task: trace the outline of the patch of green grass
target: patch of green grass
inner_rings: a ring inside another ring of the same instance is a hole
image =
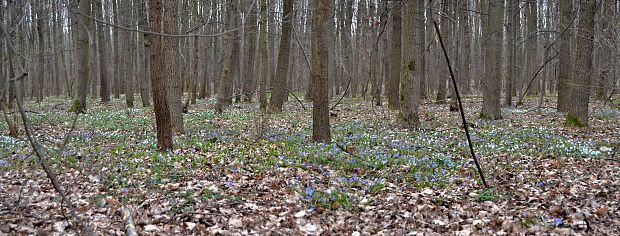
[[[475,201],[478,202],[492,201],[493,202],[497,201],[499,198],[499,196],[491,190],[487,189],[480,191],[478,191],[476,196],[474,198]]]

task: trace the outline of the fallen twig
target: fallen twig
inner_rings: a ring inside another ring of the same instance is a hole
[[[125,231],[127,236],[138,236],[138,235],[135,228],[131,214],[132,216],[132,211],[126,208],[125,208],[122,210],[123,220],[125,224]]]

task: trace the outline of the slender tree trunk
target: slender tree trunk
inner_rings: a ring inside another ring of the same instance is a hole
[[[253,76],[256,57],[255,55],[256,49],[257,16],[256,18],[257,10],[257,6],[252,4],[247,19],[246,26],[248,27],[245,33],[247,52],[245,56],[244,70],[243,83],[243,100],[248,101],[252,101],[252,97],[254,93]]]
[[[396,3],[391,12],[392,16],[391,46],[391,61],[389,71],[389,76],[388,80],[386,84],[386,92],[388,103],[388,108],[391,110],[396,110],[400,108],[399,87],[401,80],[401,46],[402,22],[401,3]],[[407,25],[407,27],[411,27],[413,25]],[[407,48],[412,46],[406,45]]]
[[[223,113],[223,108],[231,104],[231,98],[227,92],[231,90],[232,83],[233,77],[231,76],[232,65],[236,57],[234,57],[234,49],[236,42],[234,34],[228,34],[226,37],[227,44],[226,48],[226,52],[223,59],[221,76],[219,81],[219,85],[217,95],[217,101],[215,105],[215,109],[217,113]],[[226,30],[230,30],[236,26],[237,16],[237,0],[232,0],[228,5],[228,22]]]
[[[42,9],[37,17],[37,26],[39,49],[39,55],[38,62],[39,64],[37,80],[35,83],[36,92],[36,102],[39,103],[43,101],[43,90],[45,82],[45,40],[44,33],[46,28],[45,25],[44,16],[47,14],[43,11]],[[40,7],[43,8],[43,6]]]
[[[168,92],[167,97],[168,100],[173,133],[184,133],[183,115],[182,92],[183,83],[182,79],[179,75],[179,37],[164,37],[163,52],[165,52],[165,73],[164,75],[168,84],[167,85]],[[163,32],[167,34],[179,34],[179,27],[178,10],[179,4],[178,0],[166,0],[164,3],[164,11]]]
[[[267,110],[267,84],[269,76],[269,62],[267,40],[267,29],[266,25],[268,20],[267,17],[267,0],[260,0],[260,24],[259,43],[261,59],[261,65],[259,85],[259,104],[261,112]]]
[[[571,59],[570,55],[571,49],[570,50],[571,27],[573,12],[572,0],[560,0],[560,31],[565,32],[559,36],[559,52],[558,56],[559,60],[558,69],[558,96],[557,111],[564,112],[568,111],[568,106],[570,102],[570,88],[569,81],[571,81],[573,76],[573,69],[571,65]]]
[[[109,31],[108,26],[102,23],[97,24],[98,47],[99,53],[100,93],[100,98],[103,103],[108,103],[110,100],[110,95],[108,67],[107,40],[107,36]],[[103,0],[97,0],[95,12],[98,19],[103,19],[104,13]]]
[[[89,69],[89,38],[88,31],[89,21],[86,17],[78,16],[77,14],[73,16],[77,22],[77,29],[78,37],[76,49],[78,74],[79,74],[77,96],[72,105],[71,110],[77,113],[86,113],[86,98],[88,89]],[[90,4],[90,0],[80,0],[78,7],[79,12],[84,15],[89,16],[91,11]]]
[[[140,52],[139,60],[142,60],[143,67],[141,68],[142,72],[142,75],[140,79],[140,90],[141,102],[143,107],[149,107],[151,99],[149,94],[150,62],[150,44],[148,34],[144,33],[141,39],[142,40],[143,48]],[[147,6],[147,0],[141,0],[141,5],[142,9],[140,13],[140,25],[144,31],[151,31],[148,23]]]
[[[328,60],[327,45],[325,31],[325,27],[332,27],[327,25],[328,21],[328,0],[316,0],[316,8],[314,13],[312,41],[313,50],[312,51],[312,76],[314,85],[313,114],[313,140],[316,141],[326,143],[330,143],[331,139],[329,117],[327,76],[328,76],[327,66]]]
[[[290,48],[291,32],[293,25],[292,26],[293,14],[293,0],[283,0],[284,4],[284,9],[282,21],[282,30],[279,50],[278,55],[278,64],[273,87],[273,91],[270,103],[270,111],[276,113],[281,113],[282,111],[283,104],[288,94],[287,89],[287,83],[286,76],[289,68]]]
[[[516,32],[515,23],[515,10],[518,6],[518,1],[514,0],[506,0],[508,24],[506,25],[507,30],[506,34],[507,42],[507,57],[506,76],[504,82],[504,106],[512,107],[512,87],[514,78],[515,60],[515,30]]]

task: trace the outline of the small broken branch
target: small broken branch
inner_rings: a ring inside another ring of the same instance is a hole
[[[122,211],[122,214],[123,220],[125,224],[125,231],[127,236],[138,236],[137,232],[136,231],[135,226],[133,222],[132,215],[132,211],[126,208],[125,207]]]

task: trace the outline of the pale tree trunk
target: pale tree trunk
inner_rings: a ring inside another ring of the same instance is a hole
[[[278,58],[277,70],[275,76],[272,95],[270,102],[270,111],[276,113],[281,113],[284,101],[285,101],[288,93],[287,90],[287,80],[286,75],[288,74],[290,53],[290,45],[293,16],[293,0],[283,0],[284,4],[282,23],[282,30]]]
[[[260,23],[259,42],[261,61],[260,75],[259,84],[259,107],[261,111],[265,111],[267,108],[267,82],[269,75],[269,62],[267,42],[267,26],[266,28],[267,20],[267,0],[260,0]]]
[[[214,107],[217,113],[222,113],[224,108],[225,107],[231,105],[231,99],[227,91],[233,90],[231,89],[233,79],[231,70],[233,69],[231,65],[239,62],[234,62],[234,48],[236,43],[235,34],[229,33],[226,37],[226,51],[223,59],[221,76],[219,80],[219,84],[217,94],[217,101]],[[235,28],[237,20],[237,0],[232,0],[228,5],[228,20],[226,30],[230,30]]]
[[[89,35],[88,28],[90,20],[85,17],[74,14],[73,17],[75,21],[77,21],[76,28],[78,36],[76,47],[76,64],[78,71],[78,81],[77,96],[72,105],[71,110],[77,113],[86,113],[86,98],[88,89],[89,69]],[[90,0],[79,0],[78,9],[80,13],[86,16],[90,16],[91,11],[90,4]]]
[[[400,108],[399,97],[399,85],[401,81],[401,44],[402,26],[402,22],[401,3],[396,3],[393,7],[391,14],[392,14],[391,48],[391,59],[392,63],[390,63],[389,74],[388,80],[386,84],[386,92],[388,103],[388,108],[391,110],[396,110]],[[407,47],[412,47],[409,45],[404,45]],[[407,25],[407,27],[411,27],[411,25]],[[409,4],[414,4],[410,2]]]
[[[573,75],[573,69],[571,65],[572,58],[570,57],[571,53],[570,44],[571,33],[572,33],[571,27],[573,15],[573,11],[572,0],[560,0],[560,31],[563,32],[559,37],[558,41],[559,49],[558,59],[559,57],[557,85],[558,94],[557,111],[564,112],[568,111],[568,105],[570,101],[570,87],[569,83],[572,79]]]
[[[566,125],[573,127],[581,127],[588,126],[590,88],[592,73],[592,62],[595,26],[594,22],[594,18],[597,6],[596,1],[584,0],[579,0],[579,21],[577,29],[577,37],[576,41],[577,53],[575,60],[576,66],[575,71],[575,75],[569,83],[571,93],[569,103],[567,107]]]
[[[179,37],[164,37],[163,53],[165,51],[165,77],[168,84],[167,98],[170,111],[170,116],[173,128],[172,127],[173,133],[183,133],[184,131],[183,117],[182,90],[183,82],[179,74],[179,52],[178,54],[179,41]],[[179,34],[178,13],[178,0],[166,0],[164,3],[164,16],[163,29],[164,33],[174,35]]]
[[[173,149],[172,135],[173,131],[172,123],[167,96],[167,87],[166,66],[167,56],[176,52],[172,51],[164,51],[164,41],[163,37],[154,35],[144,35],[148,38],[145,40],[151,42],[150,48],[150,79],[152,84],[152,88],[155,116],[156,120],[157,142],[158,150],[163,152]],[[149,28],[155,32],[162,32],[162,15],[163,5],[162,0],[151,0],[149,3],[149,13],[150,17],[149,24]],[[166,16],[164,20],[166,24],[170,24],[177,19]]]
[[[487,38],[485,50],[487,65],[487,72],[484,79],[483,92],[483,102],[480,117],[484,119],[496,120],[502,118],[500,106],[501,92],[500,86],[501,84],[501,78],[502,62],[501,58],[503,45],[502,35],[503,31],[502,27],[503,23],[503,11],[502,7],[503,1],[488,0],[488,25],[489,31],[483,32]]]
[[[328,86],[327,82],[328,78],[327,64],[328,62],[328,51],[325,32],[325,27],[332,27],[327,25],[329,21],[327,20],[329,16],[327,15],[329,11],[328,4],[328,0],[316,0],[316,8],[314,13],[312,41],[312,79],[314,84],[313,115],[313,135],[312,140],[320,142],[327,143],[331,142],[329,115]]]
[[[425,35],[426,31],[424,25],[424,4],[420,2],[409,1],[403,5],[403,15],[402,24],[403,28],[402,37],[403,50],[402,59],[397,61],[391,62],[402,65],[402,71],[403,75],[401,83],[400,109],[398,117],[398,121],[403,127],[411,129],[420,127],[419,110],[421,95],[420,90],[423,73],[423,69],[418,66],[424,59]]]

